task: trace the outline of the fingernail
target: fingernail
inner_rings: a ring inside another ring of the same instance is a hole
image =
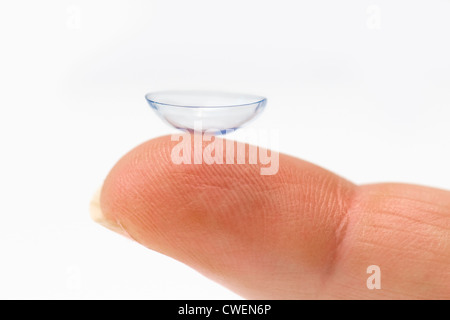
[[[100,202],[100,197],[102,188],[99,188],[95,193],[90,203],[90,216],[93,221],[112,231],[122,235],[130,239],[132,239],[131,237],[125,230],[120,223],[106,218],[101,209]]]

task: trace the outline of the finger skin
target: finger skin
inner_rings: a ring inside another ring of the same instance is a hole
[[[106,220],[117,225],[132,238],[145,246],[181,261],[246,298],[263,299],[369,299],[450,298],[450,195],[445,191],[415,186],[392,184],[358,186],[308,162],[280,154],[278,174],[265,176],[259,174],[261,165],[239,164],[230,165],[222,164],[174,164],[171,160],[171,150],[177,143],[166,136],[149,141],[137,147],[121,159],[111,171],[104,183],[100,199],[101,210]],[[366,285],[369,265],[379,265],[382,276],[382,289],[370,291]]]

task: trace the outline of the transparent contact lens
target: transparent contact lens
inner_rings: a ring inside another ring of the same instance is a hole
[[[253,119],[264,110],[267,100],[266,98],[259,96],[244,94],[216,92],[192,91],[163,91],[159,92],[149,93],[146,96],[147,101],[160,117],[175,128],[191,132],[207,132],[213,134],[224,134],[235,130],[241,127]]]

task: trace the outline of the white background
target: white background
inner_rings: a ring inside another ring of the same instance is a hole
[[[126,152],[147,139],[174,132],[155,115],[143,99],[146,92],[167,89],[208,89],[244,92],[265,95],[269,101],[266,111],[251,127],[279,131],[280,142],[276,149],[318,164],[357,183],[392,181],[414,183],[450,189],[450,0],[349,1],[187,0],[19,1],[1,1],[0,13],[0,298],[52,298],[225,299],[239,297],[178,262],[139,246],[90,222],[88,210],[90,198],[116,161]],[[233,134],[232,138],[244,140],[243,131]]]

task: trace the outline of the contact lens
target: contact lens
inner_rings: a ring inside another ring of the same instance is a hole
[[[263,111],[267,103],[267,99],[261,96],[244,94],[217,92],[191,91],[162,91],[160,92],[148,93],[146,96],[147,101],[160,117],[175,128],[191,132],[206,132],[214,134],[224,134],[235,130],[243,126]]]

